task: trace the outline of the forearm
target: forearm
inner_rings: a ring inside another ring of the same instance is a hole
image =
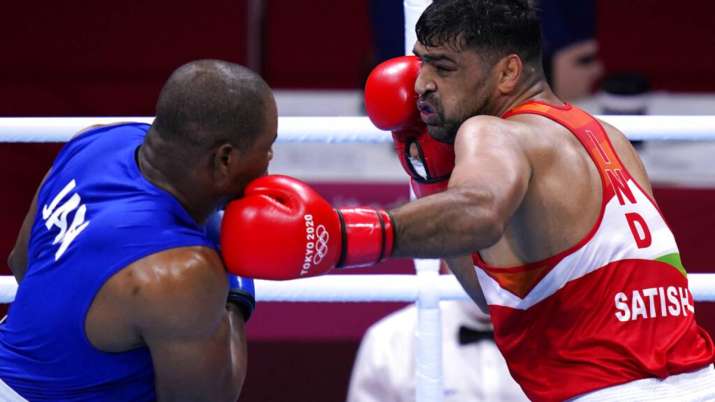
[[[24,219],[16,240],[15,244],[7,259],[7,263],[17,282],[20,283],[26,273],[28,261],[28,249],[30,234],[34,221],[34,216],[37,209],[37,191],[34,196],[29,209]]]
[[[229,322],[230,339],[231,369],[232,382],[235,386],[239,395],[247,372],[247,345],[245,333],[245,321],[240,309],[235,303],[228,303],[226,308]]]
[[[494,200],[489,193],[451,189],[450,190],[417,200],[391,211],[396,227],[396,234],[393,256],[400,257],[436,258],[466,255],[494,244],[503,234],[503,224],[495,213]]]

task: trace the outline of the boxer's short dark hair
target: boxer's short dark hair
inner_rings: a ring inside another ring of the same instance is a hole
[[[541,63],[542,44],[540,20],[536,9],[529,0],[435,0],[424,12],[419,19],[416,26],[417,39],[426,47],[448,46],[456,50],[475,49],[491,63],[495,62],[502,57],[512,53],[518,54],[525,63]]]
[[[165,83],[157,102],[154,126],[158,133],[167,140],[189,144],[194,147],[209,148],[220,143],[229,142],[241,148],[246,148],[252,145],[264,127],[269,102],[272,102],[270,88],[258,75],[240,65],[218,60],[198,60],[184,65],[177,69]]]

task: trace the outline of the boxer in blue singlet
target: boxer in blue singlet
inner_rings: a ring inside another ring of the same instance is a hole
[[[125,401],[176,400],[236,401],[245,377],[246,353],[244,324],[254,306],[252,281],[226,275],[216,241],[207,235],[206,223],[214,211],[227,200],[240,195],[248,182],[266,173],[277,128],[276,106],[270,88],[259,76],[238,65],[215,60],[202,60],[183,65],[171,75],[160,94],[154,125],[131,123],[97,127],[83,131],[65,145],[38,190],[8,261],[20,287],[6,321],[0,328],[0,400]]]

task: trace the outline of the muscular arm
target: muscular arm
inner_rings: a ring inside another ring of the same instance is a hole
[[[17,282],[21,282],[27,269],[28,259],[28,246],[32,227],[34,223],[34,219],[37,209],[37,199],[40,188],[49,174],[49,171],[42,180],[35,193],[29,209],[24,219],[16,240],[15,244],[8,257],[7,262],[10,269],[15,277]]]
[[[139,335],[150,349],[154,366],[157,397],[159,401],[235,401],[238,397],[245,377],[246,365],[246,343],[243,317],[235,306],[226,304],[228,286],[222,263],[214,251],[200,247],[174,249],[144,260],[142,270],[135,270],[140,285],[131,302],[131,311],[136,313],[134,320]]]
[[[520,204],[526,192],[531,173],[531,167],[513,131],[515,123],[488,116],[479,116],[467,120],[460,128],[455,140],[456,164],[451,176],[447,191],[417,200],[392,211],[397,230],[394,256],[406,256],[430,258],[462,256],[493,245],[500,239],[508,221]]]
[[[36,194],[24,219],[16,240],[15,244],[8,257],[7,262],[11,271],[15,277],[17,282],[21,282],[27,269],[28,251],[29,236],[34,220],[34,216],[36,209],[37,196]]]

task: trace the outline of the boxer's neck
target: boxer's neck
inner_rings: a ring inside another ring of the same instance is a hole
[[[202,187],[192,179],[192,172],[177,171],[166,159],[172,153],[160,144],[161,140],[147,134],[147,139],[138,150],[136,154],[137,167],[148,182],[172,195],[184,208],[198,224],[202,224],[215,208],[215,202],[207,197],[203,196]]]
[[[536,100],[552,104],[563,104],[564,102],[557,97],[546,82],[545,80],[541,79],[531,82],[530,82],[523,86],[512,95],[504,97],[496,106],[496,113],[493,115],[500,116],[519,105],[529,101]]]

